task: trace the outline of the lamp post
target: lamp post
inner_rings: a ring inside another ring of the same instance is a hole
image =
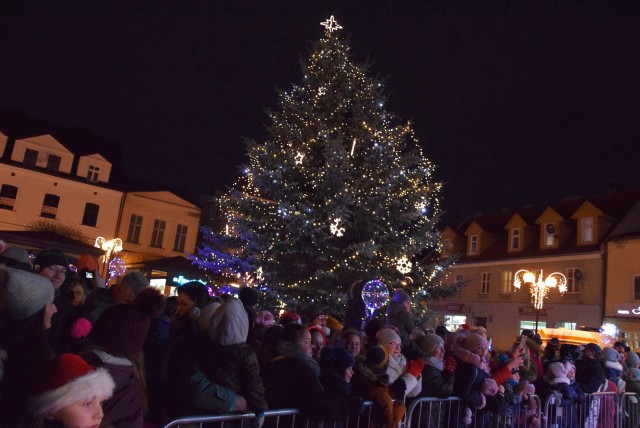
[[[544,304],[544,300],[547,296],[550,288],[557,288],[562,295],[567,291],[566,281],[566,277],[562,274],[558,272],[553,272],[545,278],[541,269],[537,281],[535,274],[525,269],[521,269],[516,272],[514,276],[514,287],[519,290],[523,283],[529,285],[532,303],[536,312],[535,325],[535,332],[537,335],[538,329],[539,314]]]
[[[103,279],[105,276],[105,271],[108,267],[114,255],[119,252],[123,249],[123,244],[121,238],[116,238],[108,240],[102,237],[98,237],[95,242],[94,246],[101,249],[105,251],[105,253],[103,256],[103,269],[102,274]]]

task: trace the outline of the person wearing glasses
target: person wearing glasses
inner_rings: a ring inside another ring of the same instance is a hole
[[[61,287],[66,279],[69,262],[66,256],[58,250],[54,249],[48,249],[39,253],[34,260],[34,270],[40,275],[50,280],[54,289],[54,303],[57,309],[57,313],[53,315],[51,328],[47,332],[49,343],[53,351],[57,354],[69,353],[71,340],[69,330],[72,321],[75,316],[75,310],[70,301],[61,292]]]

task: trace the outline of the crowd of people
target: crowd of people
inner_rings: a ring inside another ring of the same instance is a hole
[[[212,296],[199,281],[178,286],[176,296],[165,297],[138,272],[128,273],[109,288],[105,288],[95,258],[86,254],[77,261],[77,272],[70,271],[68,258],[58,250],[46,250],[38,254],[32,264],[25,249],[0,247],[0,426],[19,427],[113,426],[118,427],[160,426],[182,416],[254,412],[253,428],[261,428],[267,409],[296,408],[312,420],[339,423],[364,412],[364,400],[372,401],[371,425],[375,428],[398,428],[410,401],[418,397],[460,397],[465,407],[460,424],[489,415],[498,415],[505,427],[517,418],[534,427],[539,424],[534,393],[543,400],[553,393],[567,405],[577,403],[596,391],[640,392],[640,357],[621,343],[603,350],[595,342],[579,347],[552,340],[544,347],[535,332],[525,331],[501,354],[489,348],[485,327],[468,327],[450,333],[443,325],[433,330],[418,329],[412,321],[410,296],[401,289],[396,290],[383,316],[368,318],[361,297],[362,281],[352,284],[344,321],[319,311],[308,318],[290,310],[276,314],[257,306],[259,295],[255,288],[242,287],[237,295]]]

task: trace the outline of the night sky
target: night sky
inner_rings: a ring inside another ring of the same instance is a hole
[[[404,121],[411,119],[427,156],[439,166],[437,177],[446,183],[443,195],[449,222],[468,214],[549,202],[570,196],[640,185],[640,2],[570,1],[465,1],[285,0],[239,1],[0,2],[0,107],[21,110],[35,118],[70,127],[81,127],[122,144],[126,159],[124,168],[128,174],[192,192],[211,193],[232,184],[244,159],[244,137],[264,141],[268,120],[264,109],[277,109],[276,89],[288,90],[293,83],[301,83],[299,59],[307,59],[310,43],[322,37],[320,22],[334,14],[348,36],[356,62],[370,61],[372,74],[387,77],[388,108]]]

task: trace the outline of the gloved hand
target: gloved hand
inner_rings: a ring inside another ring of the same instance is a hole
[[[416,358],[418,359],[411,360],[408,364],[406,372],[411,374],[415,377],[418,378],[421,374],[424,367],[424,360],[421,358]]]
[[[260,428],[263,426],[265,419],[264,413],[259,413],[258,415],[257,413],[255,417],[252,421],[252,428]]]
[[[498,390],[498,386],[495,380],[491,378],[485,378],[482,382],[480,389],[481,393],[485,396],[493,396],[497,394]]]

